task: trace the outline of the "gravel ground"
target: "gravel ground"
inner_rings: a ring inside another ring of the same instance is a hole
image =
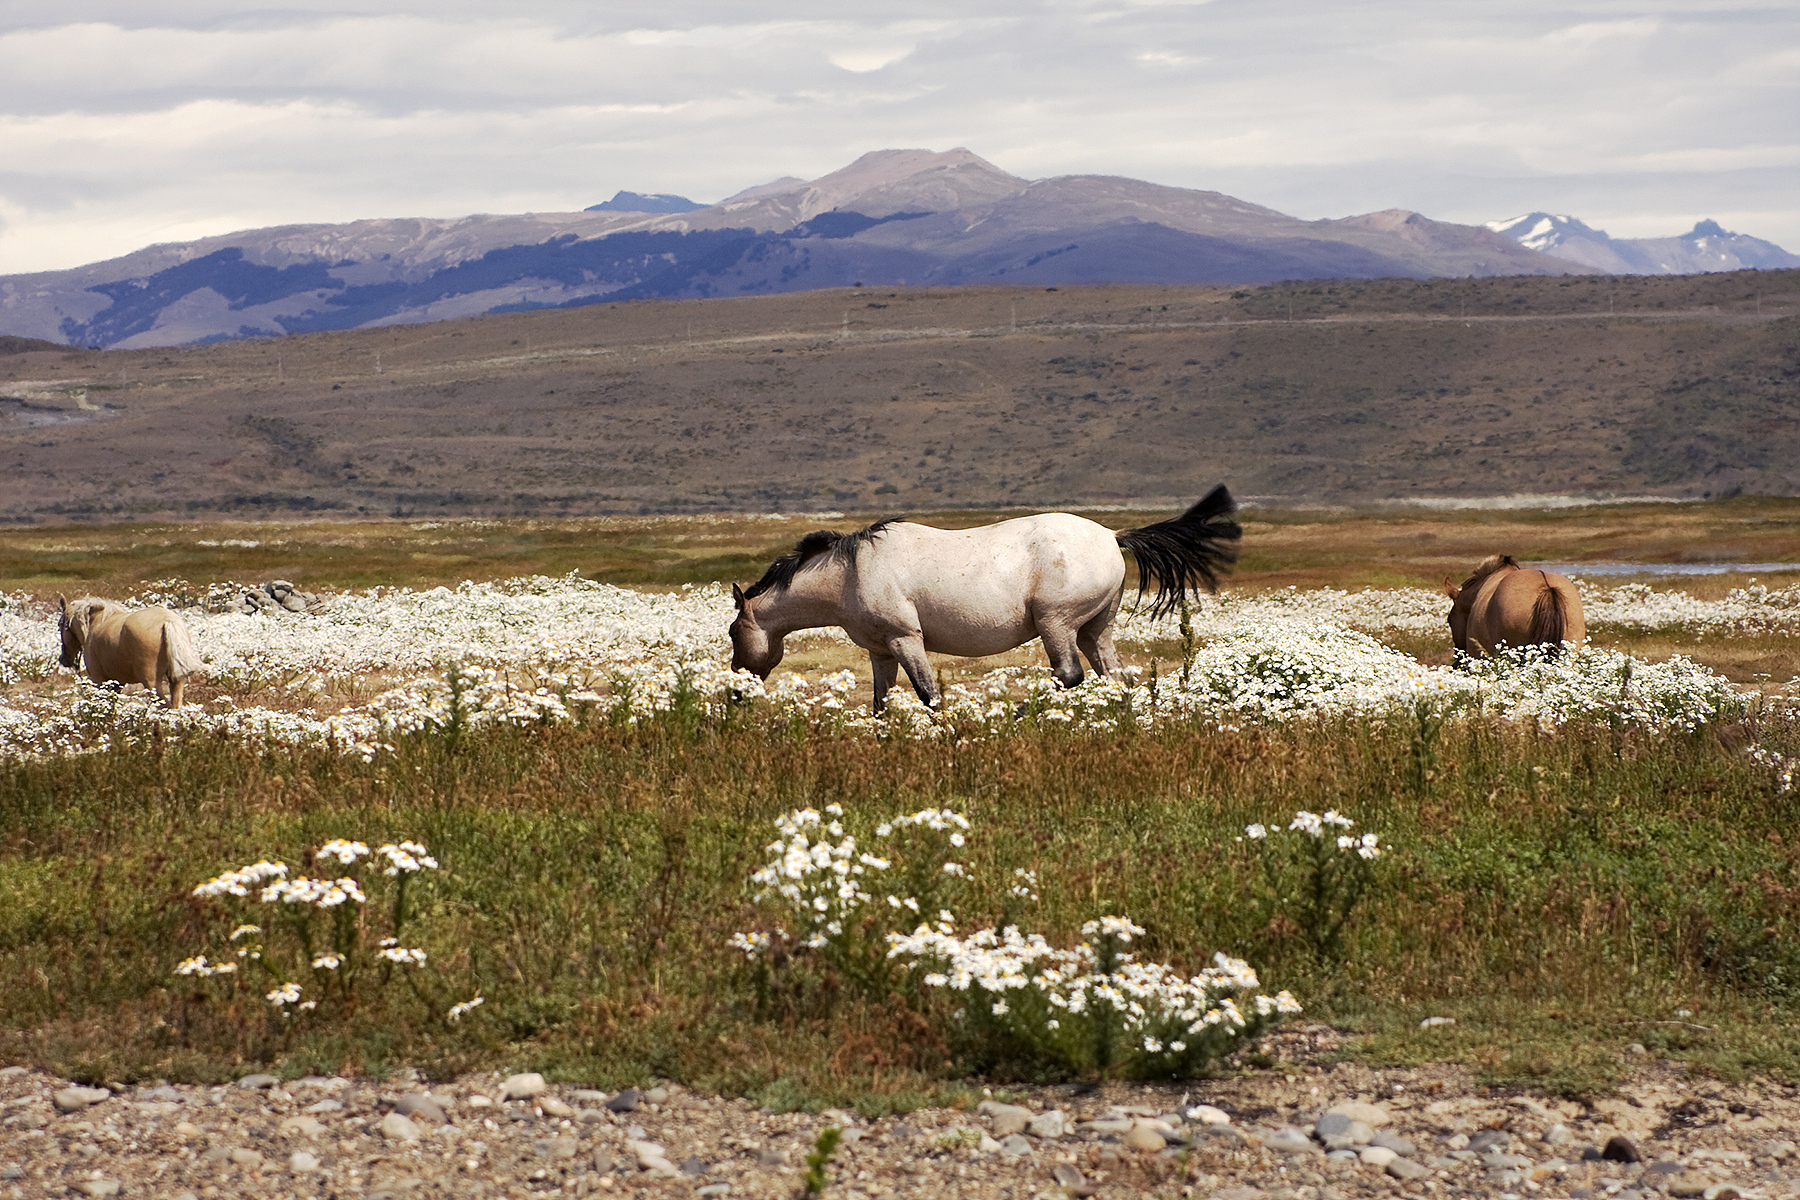
[[[1729,1086],[1688,1076],[1678,1064],[1645,1061],[1613,1097],[1585,1104],[1477,1089],[1459,1067],[1385,1070],[1328,1062],[1177,1087],[1116,1085],[1025,1089],[967,1111],[938,1109],[867,1122],[842,1112],[776,1114],[668,1085],[613,1094],[545,1083],[537,1075],[473,1075],[427,1087],[406,1073],[386,1080],[252,1076],[225,1087],[135,1085],[88,1089],[24,1066],[0,1069],[0,1199],[57,1196],[236,1197],[495,1197],[637,1193],[673,1196],[794,1197],[818,1131],[837,1124],[846,1138],[827,1170],[829,1197],[950,1196],[976,1198],[1151,1195],[1249,1200],[1312,1200],[1397,1194],[1515,1198],[1800,1197],[1800,1091],[1768,1082]]]

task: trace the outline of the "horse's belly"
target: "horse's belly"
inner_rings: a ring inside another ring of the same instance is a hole
[[[1003,653],[1025,644],[1037,636],[1037,631],[1028,620],[1016,624],[963,627],[927,624],[923,631],[926,649],[931,652],[963,657],[982,657]]]

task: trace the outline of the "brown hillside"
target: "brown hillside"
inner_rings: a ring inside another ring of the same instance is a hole
[[[1178,288],[843,290],[726,300],[624,304],[179,349],[101,353],[35,349],[0,357],[0,515],[13,520],[317,511],[418,515],[854,508],[862,511],[1183,501],[1222,479],[1243,495],[1358,503],[1405,497],[1545,493],[1688,496],[1795,492],[1800,486],[1800,271],[1683,277],[1602,277],[1340,282],[1237,290]]]

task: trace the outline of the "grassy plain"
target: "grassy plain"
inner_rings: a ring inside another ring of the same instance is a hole
[[[1410,496],[1792,494],[1800,485],[1800,427],[1790,401],[1800,370],[1800,271],[1678,277],[1332,281],[1240,289],[1181,287],[854,289],[706,301],[623,304],[161,350],[0,353],[0,521],[294,516],[534,516],[843,509],[891,512],[1190,501],[1222,479],[1241,495],[1361,504]]]
[[[75,759],[0,764],[0,1062],[35,1061],[83,1079],[216,1079],[268,1064],[286,1072],[386,1069],[407,1061],[439,1074],[487,1064],[612,1085],[662,1075],[783,1105],[845,1103],[873,1110],[956,1096],[972,1075],[1000,1081],[1034,1075],[949,1034],[930,998],[870,993],[828,971],[798,969],[772,990],[723,945],[759,919],[748,882],[781,811],[836,802],[866,823],[931,804],[965,810],[973,820],[962,928],[1013,919],[1061,940],[1101,913],[1127,913],[1150,930],[1145,954],[1196,969],[1227,949],[1300,996],[1308,1015],[1358,1033],[1344,1053],[1384,1062],[1468,1062],[1484,1080],[1586,1095],[1606,1089],[1631,1042],[1705,1072],[1800,1079],[1800,846],[1793,837],[1799,801],[1742,752],[1749,744],[1800,757],[1800,731],[1789,708],[1760,701],[1727,727],[1654,737],[1599,725],[1546,734],[1494,722],[1437,727],[1407,714],[1228,732],[1195,726],[1110,734],[1035,727],[976,743],[888,740],[793,726],[753,711],[721,719],[686,710],[636,726],[600,723],[403,740],[375,761],[222,738],[177,741]],[[814,521],[710,518],[571,522],[313,523],[18,530],[0,535],[0,589],[123,591],[146,580],[290,577],[309,587],[444,583],[538,571],[658,585],[748,577]],[[234,993],[170,972],[227,922],[219,907],[189,895],[195,883],[266,855],[294,862],[332,837],[421,839],[445,867],[419,894],[425,990],[370,985],[355,1006],[310,1024],[285,1023],[249,985]],[[1722,503],[1503,513],[1251,511],[1237,587],[1430,585],[1496,548],[1533,558],[1792,558],[1796,502],[1742,499]],[[1235,839],[1247,822],[1283,823],[1298,808],[1343,810],[1389,845],[1338,961],[1313,956],[1301,928],[1250,903],[1251,851]],[[1793,637],[1665,647],[1736,662],[1737,678],[1793,670]],[[1015,867],[1036,869],[1042,901],[1027,910],[1008,890]],[[443,1021],[444,1004],[480,993],[488,1002],[457,1025]],[[1425,1016],[1455,1016],[1457,1024],[1421,1030]],[[1107,513],[1121,526],[1154,514]]]

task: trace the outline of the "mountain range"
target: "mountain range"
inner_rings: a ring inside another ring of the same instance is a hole
[[[740,296],[858,285],[1060,285],[1102,283],[1247,284],[1292,279],[1566,274],[1616,270],[1569,254],[1593,239],[1527,244],[1515,231],[1439,222],[1403,209],[1310,222],[1216,192],[1171,187],[1115,176],[1077,175],[1031,181],[1009,174],[967,150],[878,150],[816,180],[783,177],[703,207],[676,195],[624,192],[585,211],[284,226],[161,245],[80,268],[0,277],[0,333],[103,348],[136,348],[376,326],[641,299]]]
[[[1774,269],[1800,267],[1800,257],[1770,242],[1726,230],[1713,220],[1700,220],[1689,233],[1667,238],[1615,239],[1571,216],[1534,212],[1510,220],[1490,222],[1487,227],[1529,248],[1609,274],[1692,274],[1745,269]]]

